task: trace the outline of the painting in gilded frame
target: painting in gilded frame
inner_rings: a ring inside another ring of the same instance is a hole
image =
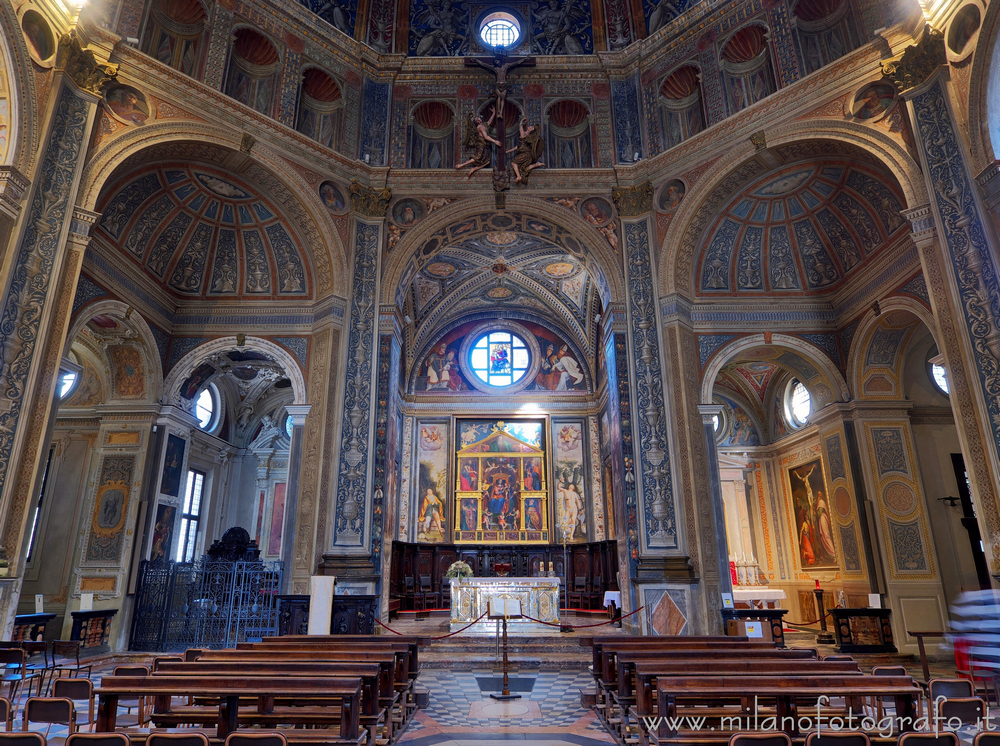
[[[469,419],[456,421],[455,482],[453,540],[458,543],[546,543],[550,540],[548,474],[544,420]]]

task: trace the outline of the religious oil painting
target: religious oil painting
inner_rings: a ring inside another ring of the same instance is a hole
[[[346,200],[342,191],[338,185],[331,181],[327,180],[320,185],[319,192],[321,200],[326,208],[332,213],[339,214],[344,212],[346,208]]]
[[[160,503],[157,508],[149,560],[154,562],[159,561],[169,560],[171,556],[172,541],[176,511],[176,506]]]
[[[821,459],[817,459],[788,470],[789,483],[792,499],[792,508],[795,521],[795,530],[798,540],[799,556],[802,569],[828,569],[837,568],[836,550],[834,544],[829,502],[826,496]]]
[[[136,88],[126,85],[112,85],[105,93],[105,102],[110,111],[118,118],[132,124],[144,125],[150,116],[150,107],[145,95]]]
[[[970,43],[979,29],[981,22],[980,10],[975,4],[971,3],[966,5],[957,12],[948,30],[948,47],[955,55],[961,55],[970,49]]]
[[[894,103],[896,95],[893,86],[887,83],[874,83],[864,88],[856,97],[852,109],[855,117],[862,120],[882,118],[888,111]]]
[[[449,444],[450,440],[449,425],[447,421],[432,421],[422,420],[417,422],[417,460],[418,472],[415,484],[417,519],[416,526],[417,542],[438,543],[445,541],[447,521],[445,497],[448,493],[448,468],[450,456]]]
[[[554,420],[552,426],[554,457],[553,471],[556,539],[562,544],[587,540],[588,533],[587,510],[587,469],[585,459],[586,441],[586,431],[583,420]]]
[[[403,227],[408,227],[413,225],[417,222],[424,216],[425,210],[424,206],[419,200],[407,198],[401,200],[395,204],[391,212],[392,221]]]
[[[182,474],[182,468],[184,460],[185,441],[181,437],[171,434],[167,438],[166,451],[161,480],[160,493],[178,498]]]
[[[23,15],[21,25],[29,49],[39,61],[48,60],[55,52],[55,42],[49,25],[37,11],[29,9]]]
[[[456,465],[458,476],[455,486],[455,512],[453,540],[457,542],[500,543],[545,543],[549,538],[547,461],[544,440],[544,421],[515,419],[476,419],[456,421],[457,438]]]
[[[661,190],[658,203],[660,211],[667,213],[672,213],[678,208],[686,192],[686,188],[683,182],[678,179],[674,179],[667,182]]]
[[[613,212],[610,203],[606,199],[599,197],[592,197],[581,202],[580,207],[581,213],[585,220],[595,226],[602,226],[606,224],[611,220]]]

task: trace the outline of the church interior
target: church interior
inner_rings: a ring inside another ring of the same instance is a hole
[[[489,610],[498,588],[519,601],[521,652],[546,664],[546,647],[584,663],[558,666],[561,684],[599,676],[575,640],[590,635],[707,639],[727,635],[795,647],[868,648],[893,660],[951,662],[956,608],[1000,581],[1000,9],[974,0],[0,0],[0,616],[5,640],[70,641],[95,661],[149,660],[151,653],[257,644],[282,634],[447,635],[458,651],[489,656],[499,624]],[[596,717],[576,743],[636,741]],[[380,743],[408,737],[380,724]]]

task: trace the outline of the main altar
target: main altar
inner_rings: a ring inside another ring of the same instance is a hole
[[[486,612],[491,598],[496,597],[519,600],[523,618],[510,619],[508,623],[508,636],[551,634],[559,634],[559,623],[560,578],[540,577],[473,577],[464,579],[453,579],[451,583],[451,607],[450,630],[455,631],[467,626]],[[496,634],[497,622],[485,617],[467,630],[466,634]],[[529,617],[557,626],[549,626],[524,617]]]

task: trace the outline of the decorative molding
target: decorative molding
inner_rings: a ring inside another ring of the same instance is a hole
[[[392,197],[392,190],[388,188],[377,190],[362,185],[356,180],[352,180],[349,191],[353,211],[367,217],[384,218],[390,201]]]
[[[119,65],[102,63],[97,60],[95,52],[82,46],[81,41],[75,28],[60,38],[58,53],[58,67],[62,68],[66,74],[79,89],[90,93],[99,94],[104,86],[110,82],[115,80],[119,69]]]
[[[618,211],[619,216],[624,218],[631,217],[638,217],[652,211],[654,188],[648,181],[640,185],[632,187],[612,187],[612,198]]]
[[[14,218],[19,214],[22,202],[30,186],[30,182],[22,173],[12,166],[0,166],[0,212]]]

